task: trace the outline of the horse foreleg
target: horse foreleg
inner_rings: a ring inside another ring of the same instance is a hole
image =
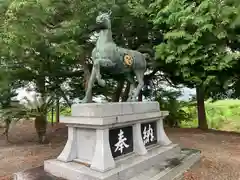
[[[98,60],[100,59],[96,60],[94,63],[94,65],[96,72],[96,77],[97,81],[100,86],[104,87],[106,83],[105,80],[102,79],[102,76],[100,70],[101,61],[103,60]]]
[[[90,78],[87,85],[87,88],[84,99],[79,102],[83,103],[87,103],[92,102],[92,90],[94,83],[96,79],[96,70],[94,66],[92,69],[92,70]]]
[[[109,68],[113,68],[116,64],[117,63],[113,63],[110,59],[105,59],[106,58],[102,59],[99,59],[95,61],[94,65],[96,68],[96,77],[99,85],[103,87],[104,87],[106,83],[105,80],[103,80],[101,75],[100,68],[101,67]]]

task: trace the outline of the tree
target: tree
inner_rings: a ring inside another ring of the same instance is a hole
[[[1,2],[1,27],[1,61],[11,74],[14,78],[16,82],[29,82],[35,84],[35,90],[40,93],[42,99],[46,99],[46,95],[50,92],[66,97],[65,92],[62,91],[61,84],[70,76],[78,76],[84,74],[80,71],[72,71],[72,69],[77,67],[76,62],[76,58],[81,52],[81,48],[70,38],[64,39],[61,35],[66,29],[66,23],[64,24],[65,19],[61,17],[68,18],[70,10],[67,12],[61,9],[67,1],[62,2],[42,0],[43,1],[13,1]],[[39,136],[39,141],[43,143],[45,134],[47,120],[46,122],[47,109],[45,109],[40,112],[45,113],[35,117],[35,126]],[[8,115],[7,109],[16,110],[10,117],[15,117],[16,113],[18,115],[19,109],[15,108],[14,109],[9,105],[3,109],[6,110],[4,114]],[[57,39],[60,36],[63,41],[59,46],[59,40]],[[72,26],[71,21],[67,26]],[[5,119],[9,122],[9,118]]]
[[[48,94],[50,95],[46,95],[43,98],[41,94],[40,96],[37,94],[33,96],[33,99],[30,99],[26,97],[23,99],[25,99],[25,103],[23,104],[22,108],[18,109],[20,110],[18,111],[23,113],[25,118],[34,118],[35,126],[36,131],[38,136],[39,142],[39,143],[43,143],[47,142],[46,137],[47,119],[46,114],[52,109],[50,108],[54,106],[54,95]]]
[[[17,95],[16,90],[22,85],[16,81],[15,80],[12,74],[11,75],[12,72],[4,67],[4,63],[2,63],[0,69],[0,111],[1,121],[3,121],[5,130],[3,134],[4,135],[6,136],[6,140],[8,141],[8,136],[10,125],[11,124],[13,120],[19,120],[13,117],[15,116],[13,112],[8,110],[11,108],[11,110],[16,109],[14,108],[18,106],[18,102],[13,100]]]
[[[164,38],[164,42],[156,46],[156,54],[158,62],[158,67],[176,84],[183,84],[189,87],[195,87],[197,90],[198,114],[199,122],[199,128],[204,129],[208,129],[205,111],[204,100],[207,90],[218,83],[218,79],[217,76],[221,74],[221,72],[231,67],[236,61],[238,55],[235,53],[229,53],[227,47],[231,29],[231,24],[234,20],[237,14],[236,7],[231,6],[224,1],[210,0],[197,1],[179,0],[168,0],[166,1],[157,1],[152,3],[150,11],[151,16],[156,28],[162,31]]]

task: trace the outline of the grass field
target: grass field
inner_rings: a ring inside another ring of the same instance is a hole
[[[205,104],[206,112],[209,128],[214,129],[227,131],[231,131],[240,132],[240,100],[221,100],[214,102],[206,101]],[[181,124],[182,127],[197,127],[197,114],[196,107],[188,107],[184,108],[184,110],[190,113],[192,118],[190,121],[182,121]]]

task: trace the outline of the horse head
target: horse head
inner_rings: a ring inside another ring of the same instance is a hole
[[[97,25],[102,26],[100,27],[105,28],[110,29],[111,27],[111,22],[110,18],[111,14],[111,11],[110,11],[106,13],[99,12],[99,14],[96,18],[96,21]]]

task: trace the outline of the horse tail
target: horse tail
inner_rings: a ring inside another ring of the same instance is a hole
[[[142,54],[146,60],[147,61],[153,60],[152,59],[152,57],[147,53],[142,53]]]
[[[150,48],[146,49],[148,48],[139,48],[138,50],[144,57],[146,61],[147,65],[147,67],[149,67],[153,66],[155,57],[155,55],[154,57],[155,53],[153,49],[148,49]]]
[[[141,48],[141,47],[136,50],[143,54],[148,54],[149,57],[153,58],[155,54],[154,50],[150,48]]]

